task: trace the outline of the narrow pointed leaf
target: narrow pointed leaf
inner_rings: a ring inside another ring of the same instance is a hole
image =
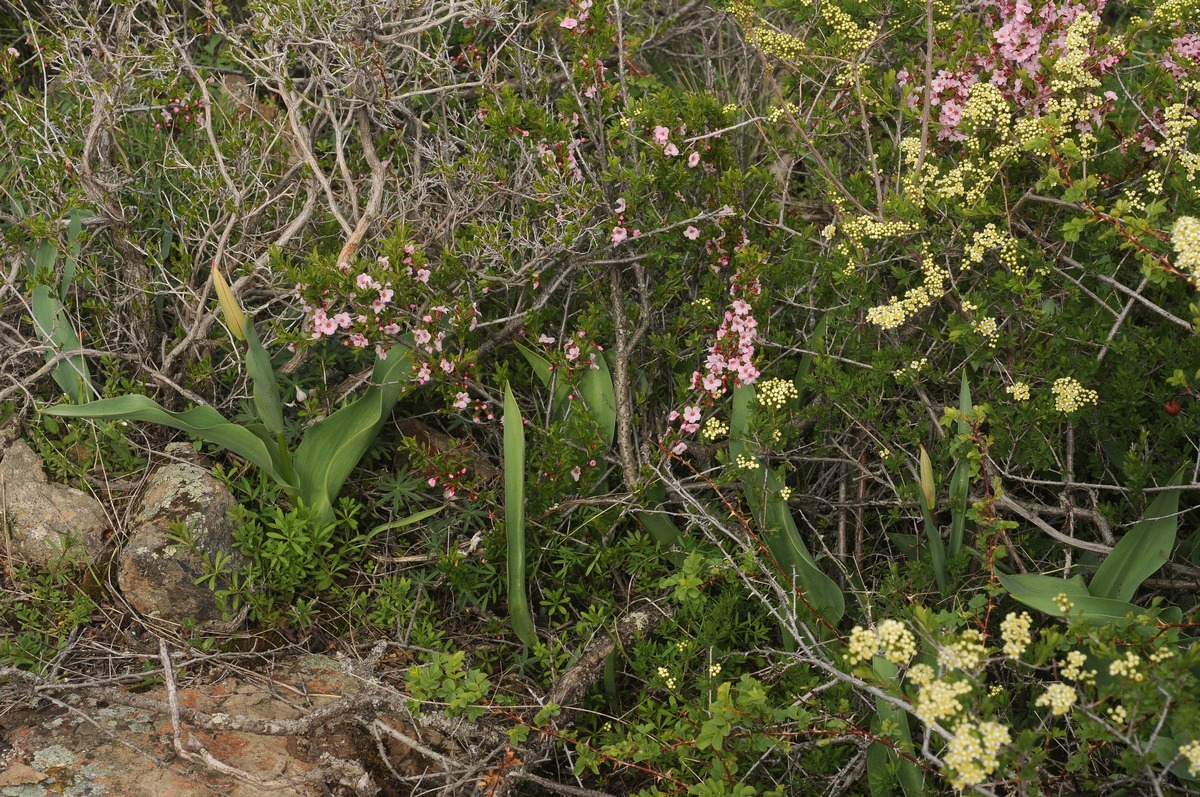
[[[535,625],[529,607],[526,590],[525,501],[525,437],[522,417],[510,385],[506,384],[503,416],[505,500],[504,506],[507,549],[507,586],[510,617],[515,632],[525,645],[532,646],[537,640]]]
[[[252,385],[253,401],[259,418],[273,436],[278,437],[284,433],[284,421],[279,389],[269,355],[261,343],[252,322],[246,322],[244,330],[247,347],[247,369]]]
[[[227,325],[234,337],[240,340],[245,340],[245,315],[220,270],[215,260],[212,265],[212,277],[220,306]]]
[[[604,440],[610,447],[614,439],[616,423],[616,400],[615,391],[608,365],[603,356],[597,355],[596,360],[598,368],[588,369],[580,380],[579,391],[585,402],[589,413],[599,429]]]

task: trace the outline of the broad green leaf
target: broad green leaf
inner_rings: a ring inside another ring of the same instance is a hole
[[[515,632],[525,645],[531,646],[537,642],[536,630],[529,606],[526,591],[525,502],[525,437],[522,417],[510,385],[506,383],[503,419],[503,434],[505,494],[504,512],[507,547],[507,587],[510,616]]]
[[[404,345],[395,345],[387,354],[387,359],[377,359],[372,374],[372,384],[361,396],[345,405],[307,430],[291,458],[301,496],[325,523],[333,517],[333,503],[345,482],[374,442],[399,398],[411,367],[411,359]]]
[[[1178,521],[1177,516],[1180,490],[1176,489],[1160,493],[1147,509],[1142,519],[1129,528],[1097,570],[1090,584],[1090,591],[1094,596],[1129,601],[1139,586],[1166,563],[1175,544]],[[1170,483],[1175,486],[1181,483],[1182,470],[1175,474]]]
[[[1056,596],[1064,593],[1074,605],[1071,612],[1073,618],[1085,617],[1098,620],[1121,619],[1130,613],[1141,616],[1146,610],[1128,602],[1092,596],[1080,577],[1063,579],[1037,574],[998,575],[1001,583],[1017,601],[1051,616],[1062,617],[1063,613],[1055,601]]]
[[[272,436],[282,435],[284,431],[284,421],[280,396],[275,374],[269,355],[259,340],[253,322],[247,321],[244,327],[245,338],[247,346],[247,370],[252,382],[253,403],[260,419]]]
[[[641,526],[649,533],[660,546],[669,547],[677,543],[681,536],[681,532],[673,520],[665,512],[660,511],[667,501],[667,493],[661,483],[655,482],[647,488],[645,496],[647,507],[636,512],[636,517]]]
[[[868,781],[873,797],[882,797],[895,794],[894,785],[899,784],[907,797],[921,797],[927,793],[923,770],[907,757],[901,756],[896,750],[902,751],[911,756],[915,755],[907,713],[888,701],[876,698],[876,715],[871,728],[876,734],[884,735],[892,741],[894,748],[876,741],[869,747],[867,761]],[[872,665],[875,673],[886,682],[896,682],[897,666],[881,657],[874,657]]]
[[[37,332],[54,351],[46,353],[47,362],[53,360],[58,353],[76,351],[82,349],[82,344],[67,316],[64,306],[47,285],[36,286],[31,297],[31,309]],[[82,404],[88,400],[91,382],[87,364],[83,355],[71,355],[60,360],[51,371],[51,376],[72,402]]]
[[[580,380],[579,391],[585,402],[592,418],[597,425],[605,442],[611,447],[614,439],[616,423],[616,402],[615,391],[608,365],[604,357],[597,355],[596,360],[598,368],[588,369]]]
[[[251,431],[227,420],[211,407],[204,406],[177,413],[165,409],[148,397],[136,394],[78,405],[57,405],[43,411],[48,414],[57,416],[111,420],[131,420],[155,423],[179,430],[228,450],[259,467],[287,490],[294,493],[296,486],[283,477],[277,452]]]

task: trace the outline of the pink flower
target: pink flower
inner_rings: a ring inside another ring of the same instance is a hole
[[[611,236],[611,242],[614,247],[623,242],[628,236],[628,232],[625,228],[618,226],[613,229]]]
[[[684,232],[685,237],[693,241],[697,239],[700,235],[700,230],[692,225],[689,225]]]
[[[669,422],[673,422],[680,417],[680,413],[678,411],[672,410],[668,417]]]
[[[669,128],[662,126],[655,126],[653,133],[653,140],[661,146],[667,143],[670,133]]]
[[[393,322],[382,327],[381,331],[388,335],[395,335],[399,333],[400,329],[399,325]]]
[[[424,329],[419,328],[413,331],[413,335],[414,343],[419,346],[424,346],[430,343],[432,339],[431,333]]]
[[[676,455],[680,455],[684,453],[687,449],[687,445],[684,441],[680,441],[673,446],[671,450],[672,454]]]
[[[384,349],[382,345],[376,343],[375,348],[376,356],[381,360],[386,360],[388,355],[388,350]]]
[[[570,17],[568,17],[563,19],[560,23],[560,27],[568,30],[572,30],[576,28],[579,23],[577,19]]]
[[[626,201],[623,197],[619,197],[614,207],[614,212],[619,214],[625,212],[626,208]]]
[[[338,330],[338,325],[336,321],[329,318],[324,318],[319,324],[318,330],[321,334],[328,335],[332,335]]]
[[[704,377],[702,384],[703,388],[710,393],[714,393],[722,390],[722,380],[715,375],[710,373]]]
[[[579,466],[575,466],[570,472],[572,477],[574,481],[578,482],[581,477],[581,469]]]
[[[461,410],[466,409],[469,403],[469,394],[466,392],[458,392],[456,395],[456,399],[453,405],[456,408]]]
[[[384,288],[379,290],[379,301],[385,304],[390,302],[394,295],[394,291],[389,288]]]
[[[351,344],[356,347],[362,348],[368,346],[368,340],[363,334],[356,333],[351,335],[349,339]]]
[[[578,346],[572,344],[565,350],[566,358],[570,361],[576,360],[580,355],[580,350]]]
[[[538,337],[538,342],[544,345],[551,345],[555,343],[556,338],[543,334]]]
[[[445,373],[450,374],[454,372],[455,368],[454,363],[443,358],[440,363],[440,367]]]
[[[687,164],[689,168],[695,168],[700,162],[700,154],[694,151],[688,156]]]
[[[675,144],[669,142],[664,148],[664,155],[668,157],[672,157],[678,155],[679,151]]]
[[[422,385],[429,381],[431,376],[431,370],[428,363],[422,363],[417,373],[418,381]]]
[[[356,284],[359,289],[366,290],[377,286],[373,284],[374,281],[369,274],[363,273],[356,278]]]
[[[431,274],[430,270],[425,268],[419,268],[414,277],[417,281],[427,284]]]
[[[694,423],[698,422],[701,416],[701,408],[697,406],[689,406],[684,409],[682,416],[687,423]]]

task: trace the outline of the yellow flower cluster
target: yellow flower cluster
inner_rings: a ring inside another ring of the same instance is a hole
[[[979,632],[972,630],[965,630],[956,642],[941,648],[938,657],[939,664],[944,668],[951,670],[976,670],[987,655],[986,647],[982,644]]]
[[[1003,654],[1018,659],[1032,642],[1031,628],[1032,624],[1032,617],[1026,612],[1017,613],[1009,612],[1001,624],[1000,629],[1003,642]]]
[[[1068,652],[1065,662],[1061,670],[1061,676],[1067,679],[1084,683],[1093,683],[1098,671],[1084,669],[1088,656],[1080,651],[1073,650]]]
[[[1052,712],[1056,716],[1061,716],[1067,714],[1078,699],[1078,695],[1074,687],[1061,683],[1053,683],[1046,690],[1035,702],[1036,707],[1050,707]]]
[[[1195,740],[1179,747],[1179,754],[1188,761],[1188,770],[1190,775],[1195,776],[1200,774],[1200,740]]]
[[[925,259],[923,268],[925,279],[924,284],[908,290],[902,300],[892,295],[887,303],[868,309],[867,320],[885,330],[899,327],[911,316],[928,307],[944,293],[944,284],[949,276],[947,272],[935,265],[931,259]]]
[[[1072,377],[1064,377],[1056,379],[1051,389],[1055,399],[1055,409],[1060,412],[1069,414],[1088,404],[1096,405],[1098,398],[1096,391],[1084,388],[1079,382]]]
[[[893,664],[906,665],[917,653],[916,642],[914,636],[904,624],[895,620],[886,620],[878,625],[878,635],[883,656]]]
[[[1010,394],[1014,400],[1022,402],[1030,400],[1031,392],[1029,385],[1026,383],[1018,381],[1006,388],[1006,392]]]
[[[1195,278],[1200,279],[1200,219],[1189,216],[1182,216],[1177,219],[1172,229],[1172,244],[1177,255],[1175,264],[1177,268],[1191,273]]]
[[[933,681],[935,674],[933,670],[929,665],[922,663],[918,663],[910,668],[907,674],[908,680],[919,687],[925,687]]]
[[[967,129],[975,128],[999,133],[1003,139],[1007,139],[1011,127],[1012,115],[1008,102],[1004,98],[998,87],[988,82],[980,82],[971,86],[967,100],[962,111],[962,127]],[[982,138],[973,135],[969,140],[968,146],[977,150],[982,147]]]
[[[796,104],[789,101],[785,101],[780,105],[771,107],[768,111],[767,116],[769,122],[773,124],[787,118],[794,118],[800,115],[800,109]]]
[[[1056,606],[1064,615],[1068,615],[1075,606],[1075,604],[1070,599],[1066,592],[1057,594],[1053,599]]]
[[[964,269],[982,263],[984,255],[991,250],[997,250],[997,254],[1001,264],[1019,276],[1025,276],[1026,269],[1019,261],[1016,242],[1011,234],[999,230],[994,223],[989,223],[981,230],[975,232],[971,244],[967,249],[964,265]]]
[[[1130,650],[1124,657],[1114,660],[1110,665],[1109,670],[1109,674],[1113,676],[1122,676],[1127,677],[1135,682],[1140,682],[1144,680],[1144,675],[1140,670],[1141,664],[1141,660],[1139,656]]]
[[[951,786],[960,790],[980,784],[996,771],[999,765],[998,757],[1000,749],[1011,742],[1011,735],[1006,727],[996,722],[986,721],[977,725],[965,720],[956,728],[954,737],[949,742],[943,757],[944,764],[956,774],[951,779]]]
[[[793,492],[790,487],[785,486],[779,489],[779,496],[781,500],[786,501],[790,500],[790,498]]]
[[[777,410],[783,408],[787,402],[799,398],[799,392],[792,381],[774,378],[763,382],[758,387],[757,396],[759,404]]]
[[[744,454],[738,454],[736,458],[736,464],[739,469],[747,471],[752,471],[758,468],[758,462],[754,457]]]
[[[658,676],[662,679],[668,690],[674,690],[676,686],[676,679],[672,676],[667,668],[663,667],[658,667],[657,672]]]
[[[1189,132],[1197,123],[1188,107],[1182,103],[1174,103],[1166,108],[1163,113],[1163,133],[1164,141],[1155,151],[1159,157],[1166,157],[1173,153],[1185,151]]]
[[[726,436],[729,432],[729,425],[721,421],[715,416],[711,416],[706,422],[699,435],[704,439],[711,442]]]
[[[849,14],[832,3],[827,3],[822,6],[823,15],[836,34],[843,38],[847,43],[850,52],[843,54],[860,53],[866,50],[879,35],[879,31],[876,26],[860,27]]]
[[[856,625],[850,632],[847,644],[848,650],[846,656],[848,662],[852,667],[860,662],[870,660],[879,650],[880,642],[878,634],[873,630],[864,628]]]
[[[1128,717],[1125,707],[1121,704],[1117,704],[1107,709],[1107,713],[1111,721],[1118,726],[1122,726],[1126,724]]]
[[[1093,14],[1085,12],[1079,15],[1068,30],[1064,51],[1054,66],[1050,88],[1055,97],[1047,103],[1046,112],[1056,114],[1065,124],[1089,123],[1094,110],[1104,103],[1102,99],[1090,91],[1100,86],[1100,82],[1088,72],[1087,62],[1092,50],[1092,40],[1100,22]],[[1089,92],[1081,100],[1067,95],[1081,90]],[[1086,134],[1081,137],[1081,142],[1095,140]]]
[[[922,368],[928,364],[928,358],[924,357],[918,360],[912,360],[906,365],[900,367],[893,372],[893,376],[898,379],[902,378],[907,374],[915,376]]]
[[[936,678],[922,687],[918,694],[915,713],[918,718],[927,724],[955,716],[962,710],[962,704],[958,697],[969,693],[972,687],[968,681],[961,681],[950,683]]]
[[[988,346],[995,346],[999,340],[998,325],[995,318],[990,316],[977,320],[974,324],[974,330],[984,338]]]
[[[916,641],[912,633],[902,622],[895,620],[885,620],[874,630],[856,626],[851,631],[848,641],[846,659],[852,666],[860,662],[869,660],[874,656],[881,653],[890,662],[897,665],[905,665],[917,654]]]

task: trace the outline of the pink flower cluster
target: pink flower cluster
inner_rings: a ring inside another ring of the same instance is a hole
[[[985,79],[1000,89],[1003,95],[1018,107],[1039,115],[1049,99],[1048,76],[1042,69],[1042,62],[1048,57],[1054,60],[1065,52],[1068,32],[1072,24],[1082,15],[1100,16],[1108,0],[1067,0],[1060,5],[1056,0],[1049,0],[1035,9],[1031,0],[984,0],[984,21],[992,33],[987,55],[967,57],[961,70],[939,70],[930,83],[930,105],[937,109],[940,140],[962,141],[967,136],[959,127],[971,86]],[[1114,68],[1122,54],[1111,50],[1096,48],[1088,57],[1088,70],[1098,78]],[[924,85],[906,70],[896,73],[900,86],[914,85],[907,102],[911,108],[919,108],[923,102]]]
[[[1195,34],[1188,34],[1172,39],[1172,45],[1168,53],[1162,59],[1163,66],[1178,80],[1186,78],[1189,68],[1194,71],[1200,64],[1200,37]],[[1177,62],[1177,57],[1191,63],[1182,65]]]
[[[639,229],[626,227],[624,213],[626,209],[626,200],[622,197],[617,200],[614,210],[618,215],[617,225],[612,229],[610,240],[613,247],[618,246],[629,237],[637,237],[641,234]]]
[[[745,299],[738,298],[730,304],[706,358],[704,371],[694,371],[691,380],[691,388],[702,389],[713,396],[720,396],[732,385],[753,384],[761,374],[753,364],[758,323],[753,314],[753,308]],[[756,294],[760,289],[756,279],[751,290]]]
[[[565,30],[572,31],[578,28],[580,24],[588,19],[590,13],[590,9],[593,4],[593,0],[581,0],[578,4],[578,17],[567,16],[560,21],[559,26]]]

